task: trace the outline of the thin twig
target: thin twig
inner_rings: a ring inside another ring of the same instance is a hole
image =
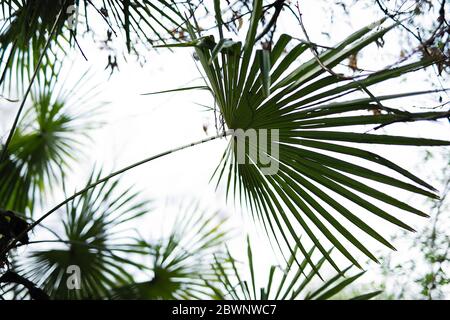
[[[258,41],[266,35],[270,30],[273,26],[275,26],[282,9],[284,5],[285,0],[276,0],[271,6],[272,8],[272,5],[275,9],[275,11],[270,21],[266,25],[259,35],[256,36],[255,41],[256,42]]]
[[[316,47],[314,45],[310,45],[309,47],[314,57],[317,62],[322,68],[333,76],[337,77],[338,79],[354,81],[360,88],[363,91],[374,101],[376,102],[380,110],[384,110],[386,109],[378,99],[369,91],[367,87],[360,82],[359,81],[355,81],[355,77],[347,76],[335,72],[322,63],[319,57],[319,54]],[[313,43],[310,39],[305,27],[303,23],[302,16],[298,2],[297,2],[296,6],[298,10],[298,20],[304,34],[308,42],[312,44]]]
[[[115,30],[111,24],[102,12],[93,4],[91,0],[87,0],[88,3],[99,13],[102,18],[106,23],[110,29],[114,34],[117,38],[117,34]]]
[[[20,100],[16,100],[14,99],[8,98],[2,95],[0,95],[0,98],[12,103],[20,102],[18,101]]]

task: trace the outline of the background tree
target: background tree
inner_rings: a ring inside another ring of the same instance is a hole
[[[393,237],[393,241],[397,242],[401,240],[406,243],[405,248],[414,258],[402,256],[389,255],[384,257],[381,270],[381,280],[377,281],[377,286],[385,287],[385,297],[393,299],[447,299],[449,290],[449,249],[448,216],[449,212],[448,191],[450,186],[449,171],[449,156],[447,152],[441,153],[427,153],[424,164],[437,163],[433,172],[433,178],[442,191],[441,200],[427,201],[426,205],[430,208],[431,221],[413,235],[409,235],[401,233]]]

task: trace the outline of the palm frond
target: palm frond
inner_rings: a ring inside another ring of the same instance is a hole
[[[352,79],[327,72],[345,59],[380,39],[397,25],[383,27],[384,19],[358,30],[336,46],[297,66],[296,61],[300,60],[310,47],[308,43],[294,44],[287,54],[282,54],[294,41],[290,35],[281,35],[271,51],[254,50],[258,23],[262,10],[262,0],[255,0],[249,29],[244,43],[221,38],[217,43],[213,36],[202,36],[198,28],[188,24],[192,41],[178,46],[194,47],[211,91],[228,128],[234,130],[276,131],[265,144],[234,135],[215,173],[218,181],[226,180],[228,192],[249,207],[254,217],[262,222],[266,230],[278,243],[285,242],[292,252],[294,243],[308,260],[308,255],[300,238],[301,229],[338,272],[337,265],[324,248],[323,237],[352,263],[360,266],[347,246],[343,244],[343,238],[372,260],[377,260],[364,243],[335,217],[341,216],[379,242],[392,249],[392,245],[362,218],[342,205],[343,198],[363,209],[364,214],[372,214],[408,230],[413,229],[374,202],[379,201],[396,209],[426,217],[423,212],[381,190],[369,186],[372,181],[430,197],[436,197],[433,188],[415,175],[386,159],[366,150],[358,148],[355,144],[368,144],[436,146],[450,145],[448,141],[421,138],[360,133],[333,128],[361,126],[370,124],[383,125],[398,121],[415,121],[448,117],[448,112],[411,113],[382,106],[386,100],[427,93],[426,91],[355,99],[337,100],[360,90],[367,93],[368,87],[428,66],[434,62],[426,59]],[[266,164],[261,161],[263,155],[279,168],[275,174],[264,174]],[[377,171],[354,163],[362,159],[381,166]],[[239,158],[238,143],[246,144],[243,164]],[[381,115],[370,115],[371,110],[380,110]],[[279,155],[270,154],[274,147],[279,149]],[[403,175],[402,179],[395,177],[394,173]]]
[[[53,241],[59,246],[49,249],[35,249],[30,253],[28,258],[19,260],[17,270],[48,293],[52,299],[99,299],[109,295],[111,288],[128,283],[132,280],[131,272],[133,268],[142,268],[143,266],[130,260],[129,254],[136,253],[136,248],[132,246],[132,241],[121,234],[128,230],[125,223],[139,217],[148,212],[150,202],[139,200],[139,195],[130,188],[124,188],[120,186],[119,180],[112,180],[85,193],[80,197],[68,204],[60,221],[59,238]],[[76,266],[80,271],[79,280],[79,290],[66,286],[71,275],[69,268]],[[101,173],[93,172],[87,184],[97,180]]]
[[[176,32],[181,33],[184,29],[184,20],[179,8],[179,4],[175,1],[171,0],[163,0],[151,1],[147,0],[131,1],[121,1],[115,0],[109,1],[106,8],[109,17],[125,34],[127,48],[130,52],[134,42],[138,41],[143,42],[147,42],[152,45],[155,42],[166,42],[168,38],[173,40],[177,40]],[[133,41],[132,37],[134,35],[138,37]]]
[[[65,22],[69,15],[68,7],[75,4],[75,0],[43,1],[30,1],[26,0],[18,1],[8,0],[1,3],[1,19],[3,22],[0,28],[0,61],[5,62],[2,66],[2,71],[0,80],[0,84],[4,88],[4,82],[9,86],[8,90],[17,89],[20,93],[23,87],[28,81],[37,66],[40,55],[43,54],[43,61],[41,68],[46,69],[56,75],[53,68],[57,65],[56,60],[56,56],[66,54],[65,48],[68,43],[68,38],[63,34],[66,29]],[[52,45],[44,52],[46,46],[48,34],[54,25],[54,30],[51,41],[57,44]]]
[[[169,39],[178,40],[177,32],[184,30],[182,16],[176,2],[171,0],[150,1],[146,0],[132,1],[122,1],[116,0],[103,2],[103,6],[99,7],[97,2],[86,0],[45,0],[41,1],[19,0],[10,0],[1,2],[0,18],[3,22],[0,28],[0,60],[2,64],[0,83],[4,90],[22,89],[36,67],[40,54],[44,55],[41,69],[48,73],[57,74],[54,69],[64,58],[76,43],[76,37],[96,28],[90,22],[91,17],[100,15],[102,21],[106,23],[110,30],[115,36],[124,35],[128,51],[136,51],[135,44],[151,45],[156,41],[165,41]],[[44,52],[48,35],[54,24],[55,28],[49,48]]]
[[[140,240],[139,248],[147,251],[152,260],[150,268],[153,274],[150,281],[134,283],[115,289],[113,294],[114,298],[127,299],[195,299],[216,298],[215,293],[203,281],[215,282],[214,271],[211,267],[215,254],[219,262],[221,258],[220,248],[228,237],[228,229],[225,225],[226,219],[218,217],[218,212],[210,213],[199,207],[198,203],[194,203],[181,207],[178,215],[168,236],[155,241]]]
[[[35,202],[45,200],[45,195],[55,187],[70,167],[71,162],[76,161],[76,157],[80,156],[83,147],[89,139],[86,133],[100,124],[94,119],[102,103],[89,101],[89,112],[83,112],[87,107],[83,105],[84,97],[94,97],[97,93],[90,88],[86,89],[82,86],[89,74],[85,72],[73,87],[57,87],[55,76],[48,79],[40,79],[34,84],[31,96],[31,102],[17,128],[7,151],[8,155],[7,160],[0,164],[0,207],[9,210],[13,210],[23,213],[28,212],[32,214]]]
[[[315,280],[319,280],[319,271],[324,264],[327,258],[323,257],[314,263],[313,267],[309,267],[309,261],[313,261],[313,255],[315,252],[315,246],[307,251],[308,259],[297,261],[298,246],[295,248],[285,267],[271,266],[267,276],[267,282],[260,287],[257,282],[257,272],[254,261],[253,252],[250,240],[247,240],[247,256],[248,260],[244,267],[233,257],[227,248],[227,254],[226,263],[216,261],[214,267],[219,285],[212,286],[220,299],[229,300],[293,300],[300,299],[311,300],[309,299],[322,300],[331,299],[341,293],[362,276],[365,272],[360,272],[351,276],[344,275],[352,269],[351,266],[343,270],[342,274],[338,274],[323,282],[318,288],[310,289]],[[375,291],[369,293],[353,297],[350,299],[361,299],[368,300],[378,295],[381,291]],[[227,270],[223,267],[229,265]],[[243,271],[248,268],[247,272]]]

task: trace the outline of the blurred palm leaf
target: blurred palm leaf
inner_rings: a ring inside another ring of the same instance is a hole
[[[2,61],[2,71],[0,81],[1,85],[6,79],[9,86],[9,91],[16,89],[20,90],[26,85],[38,63],[40,55],[44,55],[41,66],[52,71],[54,66],[57,65],[56,58],[58,53],[65,54],[65,49],[68,39],[64,34],[65,26],[65,22],[68,17],[68,7],[74,4],[74,0],[43,1],[13,0],[2,1],[1,8],[1,20],[4,22],[0,28],[0,61]],[[44,51],[47,41],[48,33],[52,30],[53,26],[55,27],[52,36],[52,40],[58,45],[50,46],[45,53]]]
[[[184,30],[183,25],[183,17],[178,7],[180,4],[172,0],[163,0],[151,1],[147,0],[131,1],[127,0],[123,1],[114,0],[109,2],[105,9],[111,13],[113,22],[122,29],[125,35],[127,48],[130,51],[133,45],[132,36],[133,34],[137,36],[139,41],[143,42],[147,42],[152,45],[156,41],[160,41],[164,42],[169,38],[174,40],[178,40],[174,32],[181,32]],[[88,1],[84,0],[85,7]]]
[[[197,26],[188,25],[192,42],[170,45],[165,47],[194,47],[212,94],[229,129],[279,130],[279,138],[269,142],[269,146],[262,150],[254,141],[247,142],[245,165],[237,161],[237,136],[233,137],[215,173],[219,181],[225,179],[228,190],[249,207],[255,217],[262,222],[268,234],[273,236],[279,246],[284,241],[293,252],[293,241],[308,260],[308,254],[300,239],[300,228],[334,267],[339,269],[318,238],[323,236],[352,263],[359,266],[357,261],[336,234],[345,239],[371,259],[377,259],[336,217],[340,215],[367,234],[388,247],[393,248],[391,244],[361,218],[342,205],[341,199],[346,199],[368,212],[407,230],[413,229],[374,203],[378,200],[393,207],[422,216],[426,214],[359,179],[361,178],[430,197],[436,197],[431,186],[403,168],[373,153],[348,144],[372,144],[433,146],[450,145],[448,141],[398,136],[379,135],[338,130],[330,132],[329,128],[369,125],[383,125],[399,121],[417,121],[449,116],[446,112],[411,113],[385,107],[380,103],[386,100],[427,93],[426,91],[375,97],[371,93],[368,98],[330,102],[359,90],[368,92],[368,87],[428,66],[434,62],[425,59],[398,67],[377,72],[351,80],[326,72],[351,55],[374,43],[397,25],[382,28],[383,20],[358,30],[336,46],[321,53],[318,59],[313,58],[298,66],[294,63],[309,49],[310,43],[295,44],[283,57],[284,52],[293,41],[290,35],[281,35],[271,51],[254,50],[258,23],[262,10],[262,0],[255,0],[249,29],[244,44],[223,38],[216,42],[213,36],[201,36]],[[266,166],[248,153],[251,149],[270,157],[271,143],[279,146],[279,156],[271,159],[278,164],[279,170],[274,175],[264,175],[261,170]],[[387,174],[354,163],[365,159],[372,167],[375,163],[391,173]],[[371,109],[385,112],[379,115],[370,114]],[[394,172],[411,181],[393,177]],[[223,27],[218,19],[219,30]]]
[[[98,125],[98,122],[93,121],[102,103],[98,102],[90,103],[88,113],[83,105],[87,98],[94,98],[98,92],[96,87],[85,88],[86,83],[90,78],[89,73],[85,72],[80,78],[75,85],[71,87],[57,86],[55,76],[45,80],[40,79],[34,84],[31,96],[31,102],[12,139],[8,151],[8,158],[0,166],[0,207],[5,209],[25,213],[27,209],[32,213],[36,200],[45,200],[45,192],[50,191],[55,187],[69,167],[69,161],[75,161],[80,154],[81,148],[88,138],[88,131]]]
[[[362,276],[365,272],[360,272],[354,275],[348,277],[343,275],[350,270],[351,266],[345,269],[342,274],[337,275],[324,282],[317,289],[308,289],[315,280],[319,280],[318,272],[325,263],[325,257],[323,257],[310,268],[307,263],[312,260],[315,247],[308,251],[308,259],[296,262],[297,246],[294,250],[292,255],[283,269],[278,266],[271,266],[268,275],[268,280],[264,286],[258,288],[257,277],[251,244],[247,239],[248,274],[250,275],[250,280],[240,267],[238,262],[227,249],[227,263],[231,266],[225,271],[223,262],[216,262],[214,267],[220,286],[212,286],[220,299],[243,300],[290,300],[303,299],[307,300],[312,299],[320,300],[331,299],[341,293]],[[351,298],[356,300],[361,299],[368,300],[380,294],[380,291],[375,291],[363,295],[355,296]]]
[[[180,209],[180,213],[173,224],[169,236],[157,241],[139,241],[139,249],[147,251],[152,260],[151,268],[153,275],[151,280],[127,285],[114,290],[113,297],[123,299],[196,299],[215,298],[215,293],[203,281],[215,282],[214,271],[211,267],[215,255],[218,257],[216,261],[221,261],[219,250],[227,238],[228,230],[224,227],[225,219],[218,217],[218,212],[209,213],[199,208],[198,204],[193,204]]]
[[[61,218],[61,230],[57,231],[58,238],[54,241],[60,245],[52,249],[33,250],[26,259],[20,259],[18,269],[20,273],[25,275],[28,279],[44,289],[52,299],[98,299],[109,295],[111,288],[128,283],[133,280],[130,273],[132,268],[143,268],[140,264],[132,262],[129,255],[135,253],[143,253],[132,246],[132,240],[122,235],[127,231],[126,222],[137,218],[148,212],[149,202],[140,200],[138,194],[130,188],[121,188],[118,180],[111,180],[87,192],[67,205],[64,214]],[[71,274],[67,272],[70,266],[77,266],[80,270],[80,290],[68,290],[67,281]],[[100,178],[101,172],[91,174],[88,184]]]
[[[42,68],[55,74],[53,68],[67,53],[69,48],[75,44],[75,37],[85,31],[96,29],[90,22],[90,17],[94,15],[100,15],[114,33],[116,27],[125,35],[128,52],[132,49],[135,43],[151,44],[155,41],[164,41],[168,38],[177,39],[174,30],[182,31],[182,20],[176,1],[169,0],[147,1],[149,0],[129,1],[116,0],[103,2],[103,7],[96,7],[91,0],[43,0],[39,1],[21,0],[8,0],[1,3],[0,19],[4,21],[0,29],[0,59],[3,63],[0,84],[8,80],[10,92],[13,85],[20,89],[26,84],[37,64],[40,54],[44,54]],[[54,24],[55,27],[48,50],[44,53],[48,35]],[[74,23],[73,27],[67,24],[69,19]],[[78,9],[78,15],[73,8],[74,4]],[[57,19],[61,11],[61,17]]]

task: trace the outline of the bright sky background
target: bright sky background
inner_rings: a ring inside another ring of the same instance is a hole
[[[173,52],[164,49],[147,53],[145,64],[141,67],[134,57],[127,57],[127,64],[120,58],[119,71],[108,78],[108,71],[104,71],[108,53],[99,49],[100,42],[93,44],[91,36],[79,40],[88,61],[84,61],[79,52],[74,52],[66,62],[69,82],[76,82],[83,71],[90,69],[93,75],[91,86],[100,84],[101,93],[93,99],[95,105],[100,101],[109,101],[98,118],[106,124],[91,133],[93,141],[87,145],[85,158],[76,164],[69,176],[69,188],[80,188],[84,183],[94,163],[105,168],[105,172],[125,166],[154,154],[207,137],[202,126],[208,126],[208,135],[215,135],[213,112],[205,111],[201,104],[212,106],[213,100],[206,91],[191,91],[142,97],[142,93],[175,88],[201,83],[190,49],[178,49]],[[153,236],[161,231],[163,222],[176,212],[174,204],[198,199],[204,207],[230,217],[230,225],[238,236],[230,243],[232,250],[243,258],[245,254],[244,234],[251,233],[260,270],[266,270],[269,264],[282,262],[271,250],[264,235],[253,223],[248,212],[243,212],[230,201],[226,204],[223,186],[216,192],[213,185],[208,182],[226,146],[226,141],[222,139],[188,149],[157,160],[126,173],[123,177],[125,184],[131,184],[142,190],[143,196],[154,200],[157,213],[151,213],[136,226],[143,235]],[[347,19],[338,9],[331,25],[327,4],[311,0],[301,2],[304,23],[312,40],[318,43],[332,45],[343,39],[353,31],[382,17],[358,4]],[[373,45],[359,57],[359,66],[371,70],[375,70],[398,60],[402,40],[397,32],[391,32],[385,38],[386,45],[382,50]],[[368,146],[368,150],[377,152],[426,179],[430,169],[422,164],[423,152],[414,147],[384,147]],[[436,123],[397,124],[378,131],[392,134],[444,138],[449,134],[449,124],[443,121]],[[432,88],[428,78],[435,73],[430,70],[410,76],[406,82],[404,77],[373,88],[373,93],[395,93]],[[401,107],[411,105],[429,107],[437,104],[437,95],[388,102],[390,106]],[[304,38],[300,28],[290,14],[283,12],[278,28],[298,38]],[[385,236],[393,235],[398,229],[369,217],[369,221]],[[2,132],[6,131],[17,106],[9,103],[6,115],[0,118]],[[408,214],[405,220],[418,229],[427,221]],[[384,253],[388,251],[372,240],[366,239],[370,249]],[[410,199],[392,189],[395,196],[407,200],[424,208],[421,199]],[[64,197],[55,193],[54,202],[48,204],[49,208]],[[399,255],[408,255],[400,246]],[[359,128],[357,132],[365,132],[370,128]],[[97,36],[97,41],[107,32],[104,26],[105,32]],[[344,72],[349,73],[350,69],[343,67]],[[397,217],[403,213],[393,212]],[[329,33],[329,39],[323,32]],[[344,267],[346,260],[341,260]]]

